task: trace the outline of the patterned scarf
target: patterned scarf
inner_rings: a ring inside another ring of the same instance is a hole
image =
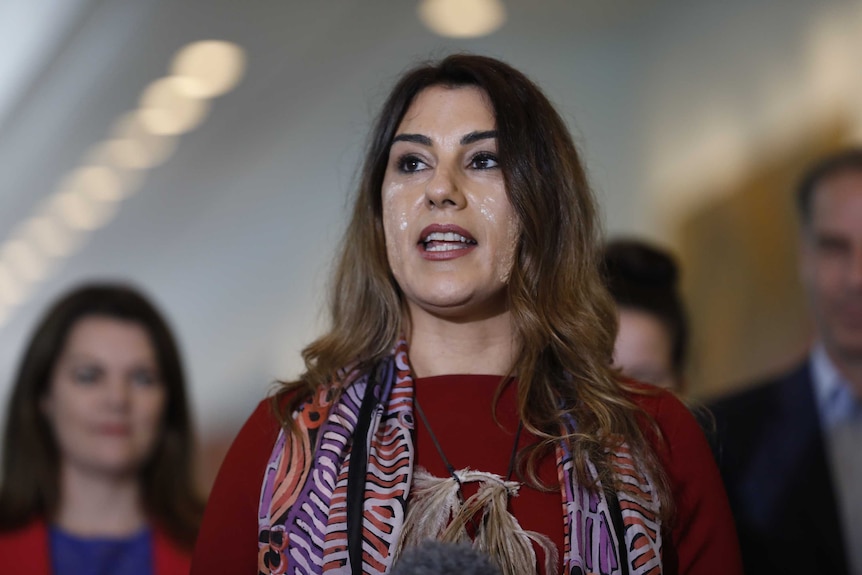
[[[414,385],[407,356],[407,344],[401,341],[370,375],[346,370],[339,385],[320,390],[293,413],[298,433],[281,431],[272,452],[262,485],[258,518],[259,532],[258,570],[263,575],[352,574],[382,575],[390,570],[405,518],[414,475],[413,412]],[[563,500],[564,547],[563,572],[567,575],[598,573],[605,575],[661,575],[661,532],[655,488],[624,446],[613,455],[614,470],[624,487],[615,496],[606,497],[603,488],[592,492],[578,485],[572,453],[563,443],[556,448],[557,467]],[[343,390],[333,402],[336,387]],[[589,471],[595,476],[595,467],[589,462]]]

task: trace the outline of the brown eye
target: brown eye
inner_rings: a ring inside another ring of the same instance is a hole
[[[95,366],[86,366],[77,368],[72,373],[72,377],[75,383],[88,385],[98,382],[102,374],[102,370]]]
[[[427,165],[415,155],[406,155],[399,158],[397,164],[398,170],[404,173],[412,173],[427,168]]]
[[[155,385],[159,383],[159,379],[154,372],[148,369],[139,369],[134,371],[133,371],[130,378],[133,383],[138,386],[147,387]]]
[[[497,157],[495,155],[485,152],[474,155],[470,162],[470,167],[476,169],[483,170],[495,168],[499,166]]]

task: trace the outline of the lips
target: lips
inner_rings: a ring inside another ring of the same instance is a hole
[[[425,259],[449,259],[465,255],[479,244],[469,232],[459,226],[451,224],[432,224],[422,230],[417,244]]]
[[[445,249],[457,249],[477,245],[477,242],[469,232],[459,226],[451,224],[432,224],[423,229],[420,235],[419,244],[427,250],[434,251],[445,251]],[[433,248],[440,248],[447,245],[450,247],[437,250]]]
[[[128,436],[131,432],[131,426],[124,424],[102,424],[97,427],[98,432],[103,435],[114,436]]]

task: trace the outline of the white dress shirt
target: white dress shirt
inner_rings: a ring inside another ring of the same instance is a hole
[[[854,575],[862,575],[862,399],[855,396],[850,385],[837,369],[828,356],[822,344],[817,344],[811,352],[811,368],[815,395],[839,508],[848,556],[850,572]]]

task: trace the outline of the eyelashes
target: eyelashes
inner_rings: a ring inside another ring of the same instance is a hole
[[[408,153],[397,158],[396,163],[396,167],[400,173],[412,173],[417,172],[428,167],[428,165],[420,158],[417,155]]]
[[[409,174],[431,168],[428,163],[415,153],[406,153],[396,158],[395,163],[395,167],[400,173]],[[499,161],[497,155],[493,153],[485,151],[481,151],[472,155],[469,159],[466,165],[469,169],[484,170],[494,169],[499,167]]]
[[[492,169],[498,167],[499,165],[498,159],[496,155],[488,152],[477,152],[471,159],[469,164],[472,168],[482,170]]]

